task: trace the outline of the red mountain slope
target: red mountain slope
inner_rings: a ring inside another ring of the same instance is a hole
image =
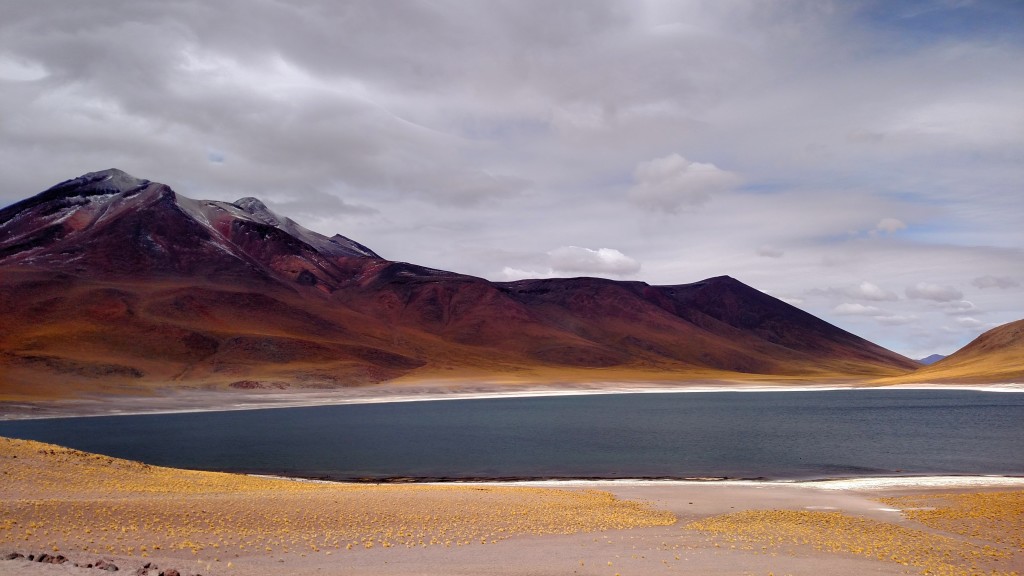
[[[674,287],[588,278],[533,280],[503,283],[383,259],[364,246],[342,236],[327,238],[275,214],[253,197],[232,203],[190,200],[164,186],[109,169],[64,182],[36,196],[0,210],[0,354],[0,397],[31,398],[101,390],[134,392],[167,387],[329,387],[363,385],[401,377],[422,378],[470,374],[485,378],[622,380],[769,375],[784,377],[851,377],[895,375],[918,365],[726,276]]]

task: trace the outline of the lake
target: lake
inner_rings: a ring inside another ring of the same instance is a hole
[[[949,474],[993,474],[1024,475],[1024,394],[941,390],[838,390],[805,392],[730,392],[627,394],[462,400],[346,405],[198,413],[0,421],[0,435],[48,442],[164,466],[348,480],[419,479],[654,478],[726,477],[731,478],[801,479],[864,476]]]

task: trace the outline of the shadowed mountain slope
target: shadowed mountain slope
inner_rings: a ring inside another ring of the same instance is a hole
[[[0,394],[8,398],[32,398],[98,391],[135,393],[172,387],[286,388],[355,386],[395,379],[473,377],[530,381],[557,379],[600,381],[759,377],[835,378],[897,375],[916,368],[917,364],[726,276],[673,287],[589,278],[531,280],[503,283],[383,259],[365,246],[339,235],[327,238],[278,215],[252,197],[232,203],[187,199],[163,184],[137,179],[115,169],[77,177],[0,211],[0,360]]]

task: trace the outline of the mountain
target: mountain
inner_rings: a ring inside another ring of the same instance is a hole
[[[924,358],[918,359],[919,363],[926,366],[931,365],[945,358],[945,355],[936,354],[932,354]]]
[[[503,283],[384,259],[360,243],[339,235],[327,238],[276,214],[254,197],[231,203],[189,199],[162,185],[114,169],[82,175],[0,211],[0,388],[5,399],[27,399],[97,392],[139,393],[170,388],[334,388],[396,380],[471,378],[517,381],[584,380],[676,380],[702,378],[858,378],[895,375],[914,369],[917,364],[726,276],[670,287],[592,278],[528,280]]]
[[[885,380],[893,382],[947,382],[972,383],[1024,382],[1024,320],[1019,320],[990,329],[953,354],[909,374]]]

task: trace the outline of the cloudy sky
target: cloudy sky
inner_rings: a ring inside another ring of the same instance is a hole
[[[1024,317],[1024,4],[1018,0],[848,1],[803,0],[609,1],[418,1],[138,0],[90,2],[0,0],[0,205],[6,205],[75,175],[111,167],[168,184],[188,197],[229,200],[252,195],[311,229],[354,238],[386,257],[501,280],[527,277],[588,275],[678,285],[725,273],[907,356],[950,353],[990,327]]]

